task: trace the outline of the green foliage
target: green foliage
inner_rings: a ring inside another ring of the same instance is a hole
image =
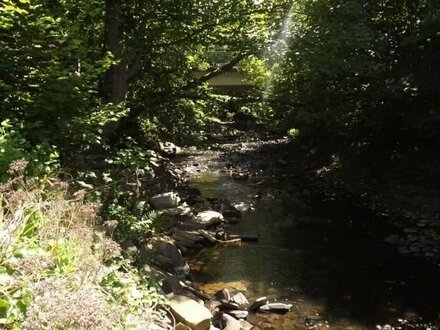
[[[36,145],[31,147],[30,143],[23,137],[23,134],[12,125],[9,120],[5,120],[0,125],[0,181],[6,181],[9,177],[7,170],[12,162],[22,159],[30,163],[25,173],[29,176],[38,176],[42,177],[53,174],[59,169],[59,156],[55,147],[50,145],[46,140]]]
[[[29,146],[26,140],[14,129],[9,120],[5,120],[0,123],[0,181],[4,181],[7,177],[6,172],[9,167],[10,163],[16,160],[24,157],[26,153],[25,149]]]
[[[266,83],[269,78],[270,71],[268,69],[265,59],[255,56],[251,56],[244,60],[240,64],[240,68],[249,75],[248,81],[254,85],[264,89]]]
[[[121,258],[119,245],[95,227],[98,209],[95,204],[85,203],[78,194],[71,196],[67,195],[68,185],[53,178],[44,186],[34,180],[17,175],[1,187],[0,242],[0,326],[10,329],[75,329],[82,328],[143,329],[151,327],[159,315],[152,309],[157,302],[165,302],[157,293],[157,282],[147,273],[138,271],[126,260]]]
[[[339,1],[329,0],[297,1],[293,4],[294,14],[288,52],[273,81],[274,85],[270,95],[274,101],[272,117],[273,123],[287,130],[293,126],[299,129],[303,140],[330,151],[357,154],[383,153],[386,158],[393,159],[393,155],[406,154],[432,155],[432,148],[440,142],[440,132],[434,128],[440,124],[439,102],[435,89],[439,82],[436,66],[431,66],[440,59],[438,54],[440,19],[439,4],[438,0],[402,1],[387,0],[370,2],[350,0]]]
[[[109,221],[116,221],[118,225],[114,231],[114,237],[121,241],[128,238],[135,238],[148,237],[154,229],[154,225],[158,215],[152,210],[147,202],[148,192],[144,183],[156,176],[155,172],[159,165],[160,157],[153,151],[141,147],[127,137],[126,147],[118,149],[108,156],[105,160],[106,166],[101,170],[78,172],[74,182],[86,195],[87,200],[102,203],[100,214],[103,219]]]

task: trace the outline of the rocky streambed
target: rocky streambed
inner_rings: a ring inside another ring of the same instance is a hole
[[[211,320],[210,326],[222,329],[321,329],[420,328],[435,328],[439,326],[440,300],[439,267],[434,263],[401,255],[394,245],[398,229],[388,217],[374,212],[349,198],[338,199],[332,191],[317,184],[304,173],[308,170],[284,151],[285,140],[215,145],[210,150],[184,149],[172,171],[180,182],[174,193],[155,197],[171,204],[157,206],[163,216],[163,235],[152,240],[145,248],[153,258],[152,262],[164,270],[163,291],[171,296],[171,310],[175,318],[194,329],[199,329],[194,320],[184,320],[200,313],[201,328],[207,328],[207,319]],[[430,229],[428,224],[411,231],[402,229],[403,235],[415,235]],[[265,305],[256,309],[254,303],[262,301]],[[178,329],[186,329],[182,323]]]

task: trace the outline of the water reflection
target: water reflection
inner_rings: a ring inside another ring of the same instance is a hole
[[[414,322],[424,321],[439,324],[440,300],[440,272],[438,266],[415,260],[402,258],[393,248],[383,243],[384,232],[373,218],[365,222],[366,215],[339,204],[337,208],[322,204],[310,210],[294,197],[251,199],[257,192],[256,187],[234,181],[223,175],[206,173],[194,180],[194,186],[200,189],[203,196],[227,199],[233,203],[244,202],[252,204],[255,210],[244,213],[240,222],[227,229],[231,232],[245,234],[259,234],[259,244],[245,244],[241,247],[227,247],[206,249],[199,252],[193,261],[193,279],[206,291],[211,294],[225,287],[245,292],[250,299],[265,296],[272,300],[285,300],[295,304],[288,316],[263,316],[258,320],[261,330],[272,323],[274,329],[334,328],[347,329],[370,329],[378,324],[397,324],[399,319],[410,319]],[[275,187],[265,186],[257,189],[264,196]],[[303,224],[304,217],[311,220]],[[356,225],[347,226],[348,222]]]

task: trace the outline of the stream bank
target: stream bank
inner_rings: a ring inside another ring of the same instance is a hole
[[[314,190],[317,182],[303,174],[308,170],[296,162],[294,166],[290,163],[292,155],[285,156],[286,140],[264,142],[236,143],[215,145],[209,150],[186,149],[177,161],[176,172],[192,184],[186,188],[191,206],[195,208],[221,210],[222,205],[232,205],[241,210],[240,217],[232,217],[225,231],[238,235],[258,237],[258,243],[245,243],[240,247],[233,246],[206,248],[198,252],[189,253],[191,271],[190,278],[203,290],[211,295],[223,288],[244,292],[251,300],[265,295],[270,299],[294,304],[291,310],[286,316],[269,315],[252,320],[258,329],[299,329],[310,328],[365,329],[390,324],[396,328],[424,328],[438,326],[440,305],[437,298],[440,293],[440,287],[434,279],[440,275],[437,265],[417,259],[401,257],[394,246],[383,242],[397,231],[388,217],[373,212],[359,203],[353,203],[354,198],[339,199],[324,192]]]

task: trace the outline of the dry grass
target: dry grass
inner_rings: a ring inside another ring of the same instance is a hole
[[[143,282],[141,275],[122,258],[120,246],[109,237],[105,235],[104,230],[97,230],[99,205],[84,202],[84,193],[80,191],[72,195],[68,194],[68,184],[55,179],[47,179],[43,182],[35,180],[26,180],[24,173],[27,164],[23,161],[17,161],[11,165],[9,173],[12,177],[8,182],[0,186],[1,209],[0,220],[0,326],[27,329],[123,329],[129,324],[135,329],[153,328],[158,316],[154,309],[154,302],[158,299],[154,289],[148,289],[148,283]],[[117,224],[111,222],[106,224],[112,230]]]

